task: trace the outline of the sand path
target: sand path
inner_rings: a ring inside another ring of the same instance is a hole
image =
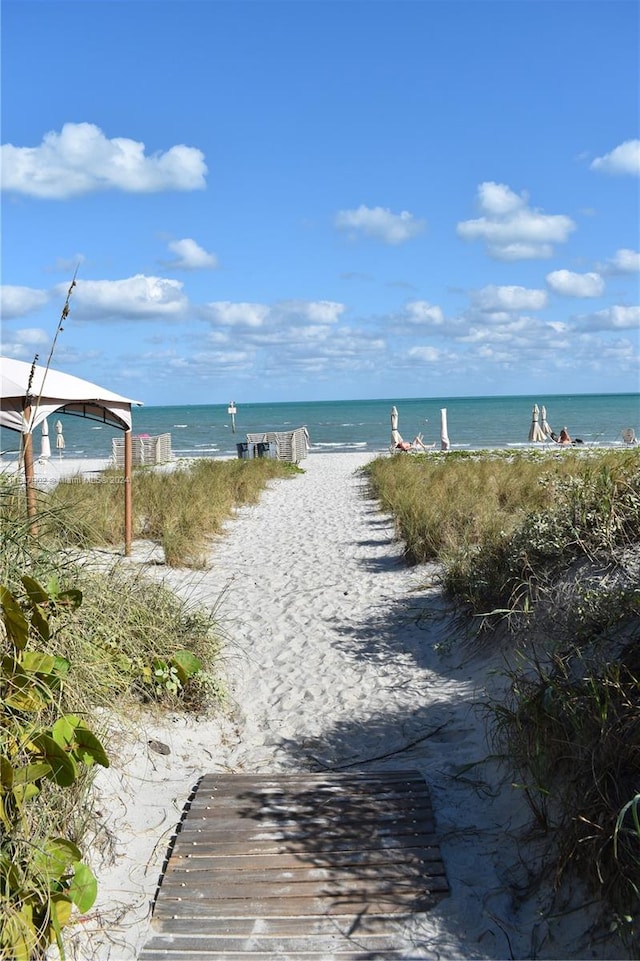
[[[550,892],[527,893],[527,865],[520,860],[518,829],[527,816],[520,793],[506,786],[499,790],[494,767],[480,764],[488,750],[476,702],[484,697],[494,664],[466,653],[436,586],[423,588],[432,571],[406,567],[390,521],[368,497],[358,468],[370,460],[370,454],[312,455],[303,464],[305,474],[271,484],[258,505],[241,509],[211,549],[207,571],[194,573],[150,566],[149,571],[196,605],[214,606],[227,640],[224,659],[231,707],[228,717],[196,722],[177,718],[159,728],[150,725],[128,737],[114,766],[99,776],[99,808],[115,839],[115,861],[100,868],[100,901],[76,942],[76,957],[108,961],[131,961],[148,936],[149,910],[167,843],[191,788],[202,773],[218,770],[260,772],[289,770],[414,768],[422,773],[430,787],[452,896],[404,930],[408,957],[453,958],[586,958],[580,940],[585,920],[573,914],[553,925],[540,917]],[[168,746],[169,754],[158,754],[148,743],[155,738]]]

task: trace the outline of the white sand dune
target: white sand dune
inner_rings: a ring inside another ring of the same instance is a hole
[[[408,768],[420,770],[430,787],[451,895],[405,930],[407,956],[447,959],[560,958],[617,957],[605,944],[591,947],[585,934],[590,918],[572,902],[566,913],[549,886],[529,888],[531,870],[542,849],[521,839],[529,815],[520,792],[503,781],[496,765],[483,762],[489,753],[479,704],[501,681],[492,671],[501,661],[470,654],[435,585],[424,587],[433,570],[406,567],[390,521],[367,496],[358,469],[371,458],[366,454],[312,454],[303,464],[305,475],[272,483],[257,506],[243,508],[211,548],[209,570],[196,573],[149,565],[148,571],[195,604],[214,607],[227,639],[224,662],[232,709],[224,717],[196,721],[179,717],[119,736],[112,747],[112,767],[98,776],[96,813],[113,837],[112,863],[92,851],[100,880],[99,901],[72,941],[76,957],[115,961],[133,960],[149,935],[150,908],[168,843],[191,789],[206,771],[260,772]],[[144,561],[144,545],[137,545],[129,564]]]

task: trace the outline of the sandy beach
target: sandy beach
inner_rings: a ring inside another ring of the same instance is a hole
[[[146,571],[197,606],[213,607],[225,638],[222,668],[230,696],[224,712],[212,719],[174,718],[113,731],[111,769],[98,772],[94,815],[112,840],[108,846],[93,844],[91,858],[100,881],[98,901],[71,939],[71,957],[101,961],[133,961],[150,934],[151,907],[168,844],[193,786],[204,773],[417,769],[429,784],[451,896],[403,930],[408,958],[472,959],[617,957],[605,943],[590,945],[586,931],[592,919],[577,891],[555,896],[551,886],[531,884],[537,859],[544,856],[544,846],[523,836],[530,817],[521,793],[510,785],[508,773],[489,762],[481,706],[490,691],[499,691],[501,657],[473,654],[443,601],[430,567],[407,568],[391,522],[367,496],[358,468],[372,457],[366,454],[313,454],[302,463],[304,475],[271,483],[258,505],[241,509],[212,546],[206,571],[168,570],[148,543],[134,543],[132,558],[116,560]]]

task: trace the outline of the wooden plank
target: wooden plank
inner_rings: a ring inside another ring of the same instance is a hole
[[[272,778],[257,779],[242,775],[233,776],[241,779],[239,783],[230,780],[228,775],[221,774],[202,778],[198,785],[195,800],[191,803],[204,803],[208,799],[218,800],[227,797],[235,798],[262,796],[266,799],[276,799],[280,797],[290,797],[296,793],[302,797],[306,794],[313,799],[336,797],[348,799],[359,795],[370,800],[378,795],[413,795],[430,798],[425,782],[415,779],[406,780],[357,777],[334,779],[321,778],[316,785],[311,776],[299,777],[287,776],[286,786]]]
[[[300,915],[327,916],[352,916],[365,912],[388,915],[395,914],[414,914],[429,910],[446,894],[447,889],[443,880],[435,879],[428,884],[434,889],[401,898],[397,896],[378,896],[334,898],[311,897],[265,898],[238,898],[227,901],[221,899],[216,901],[194,899],[174,899],[167,895],[158,901],[155,914],[166,919],[170,917],[183,918],[258,918],[296,917]]]
[[[271,863],[263,865],[260,858],[251,859],[239,870],[234,866],[220,866],[215,859],[207,860],[193,868],[191,858],[186,865],[178,860],[169,864],[166,870],[163,884],[178,880],[191,884],[211,884],[212,880],[222,884],[231,882],[245,885],[263,880],[272,883],[283,882],[289,879],[327,881],[349,877],[373,877],[387,881],[408,879],[412,882],[428,873],[431,876],[441,868],[441,861],[431,861],[428,867],[424,861],[407,861],[381,862],[373,859],[338,866],[326,864],[300,863],[294,865]]]
[[[167,870],[176,870],[179,866],[192,871],[218,869],[222,872],[231,872],[235,874],[258,865],[265,869],[293,869],[313,861],[304,852],[298,853],[289,851],[279,852],[269,852],[247,856],[243,850],[236,854],[221,852],[219,846],[205,843],[200,843],[186,852],[184,847],[172,854]],[[401,863],[414,864],[421,868],[430,864],[440,862],[440,852],[436,843],[431,846],[397,847],[376,848],[366,851],[332,851],[331,864],[338,868],[362,864],[373,865],[396,864]]]
[[[266,898],[262,900],[250,897],[216,901],[176,900],[166,897],[158,902],[156,910],[165,921],[170,917],[181,918],[277,918],[293,916],[332,916],[350,917],[370,911],[378,915],[417,914],[430,910],[444,896],[445,891],[441,889],[401,899],[365,896],[342,899],[301,897],[290,896],[283,900]]]
[[[300,898],[319,898],[338,901],[357,899],[365,903],[370,896],[372,900],[379,898],[388,899],[398,903],[413,902],[423,889],[416,877],[392,878],[367,877],[319,879],[310,878],[305,871],[301,877],[292,877],[281,881],[264,879],[246,882],[241,878],[235,883],[226,879],[216,881],[215,875],[185,880],[167,878],[163,883],[164,898],[182,898],[186,890],[190,899],[216,902],[250,898],[254,900],[283,899],[294,896]],[[432,884],[436,879],[429,879]]]
[[[219,839],[223,842],[230,832],[246,838],[277,837],[291,841],[316,838],[326,847],[334,837],[338,840],[347,838],[354,834],[360,838],[365,834],[368,827],[375,837],[403,837],[434,832],[433,819],[427,817],[420,819],[412,816],[404,817],[382,816],[379,821],[364,818],[359,822],[343,817],[316,817],[297,820],[293,817],[265,818],[260,821],[228,818],[218,820],[214,817],[205,819],[196,817],[185,822],[177,837],[186,836],[188,840],[195,840],[194,835],[206,833],[207,838],[214,840]],[[319,831],[331,828],[331,834],[327,836],[319,835]]]
[[[343,958],[344,953],[398,950],[398,938],[392,935],[370,936],[359,936],[349,941],[339,934],[319,936],[302,936],[298,938],[279,937],[270,939],[264,948],[265,941],[261,934],[238,938],[229,938],[199,934],[195,937],[189,933],[178,935],[174,933],[170,941],[172,952],[177,952],[186,957],[190,951],[204,950],[237,954],[243,952],[269,951],[289,954],[294,958],[302,957],[306,954],[321,954],[326,957],[329,952]],[[159,949],[166,945],[166,939],[157,935],[146,947]]]
[[[249,951],[232,952],[211,950],[192,942],[188,948],[182,946],[175,950],[169,943],[152,943],[140,957],[140,961],[174,961],[183,957],[187,961],[211,961],[216,958],[220,961],[255,961],[260,958],[273,958],[279,961],[328,961],[326,952],[306,951],[302,947],[294,953],[283,954],[282,951],[265,952],[261,949]],[[355,949],[337,954],[340,961],[386,961],[395,958],[405,961],[413,961],[404,948],[388,948],[381,951],[372,951]],[[415,960],[423,956],[418,955]],[[331,955],[335,954],[334,948]]]
[[[197,931],[198,935],[214,936],[239,939],[259,934],[265,940],[272,942],[281,938],[300,939],[309,936],[330,936],[342,939],[368,937],[384,938],[393,936],[401,930],[400,925],[411,918],[412,914],[376,915],[366,913],[355,918],[351,916],[346,918],[318,916],[281,917],[273,919],[249,919],[245,918],[225,919],[200,917],[198,921]],[[194,927],[192,918],[172,918],[167,921],[154,918],[154,929],[158,932],[170,929],[174,935],[192,934]]]
[[[357,803],[356,799],[332,799],[322,802],[316,801],[313,807],[295,800],[284,801],[267,805],[266,804],[238,809],[238,801],[233,807],[229,804],[218,803],[214,800],[205,807],[193,807],[183,824],[185,826],[195,823],[199,825],[212,819],[219,823],[232,821],[240,823],[247,820],[277,823],[294,819],[305,824],[309,821],[339,817],[347,821],[352,820],[361,825],[365,821],[375,822],[390,820],[397,820],[401,817],[433,821],[433,813],[429,807],[391,796],[378,800],[373,804]]]
[[[254,838],[242,837],[225,841],[224,836],[215,841],[205,834],[188,836],[182,835],[178,854],[187,857],[197,857],[200,851],[204,852],[203,856],[211,855],[212,850],[222,853],[222,846],[224,843],[224,855],[239,856],[243,854],[254,856],[286,854],[309,857],[314,853],[319,857],[331,855],[363,855],[367,850],[358,838],[318,838],[311,835],[307,838],[298,837],[295,841],[276,831]],[[427,849],[435,845],[434,835],[422,836],[413,834],[406,836],[395,836],[391,835],[377,838],[375,850],[381,853],[388,850],[390,856],[400,857],[402,851],[411,851],[423,846]],[[310,841],[314,841],[313,852],[310,848]]]
[[[387,772],[379,774],[206,775],[202,778],[172,842],[172,847],[155,905],[152,936],[140,955],[140,961],[162,959],[234,959],[274,958],[305,961],[336,956],[339,960],[407,957],[400,947],[402,920],[428,910],[449,891],[439,851],[427,784],[414,772]]]

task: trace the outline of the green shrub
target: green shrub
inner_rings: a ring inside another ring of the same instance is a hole
[[[82,775],[82,770],[95,764],[110,765],[104,748],[89,726],[77,715],[61,712],[64,688],[71,666],[68,660],[31,646],[34,639],[47,645],[66,614],[74,611],[82,601],[78,590],[60,591],[55,579],[44,588],[31,577],[23,576],[24,594],[21,602],[4,586],[0,586],[3,655],[0,664],[0,956],[22,961],[41,956],[49,945],[55,942],[63,955],[62,928],[71,921],[73,907],[83,913],[91,907],[97,894],[97,882],[70,834],[79,817],[73,806],[78,795],[69,792]]]

